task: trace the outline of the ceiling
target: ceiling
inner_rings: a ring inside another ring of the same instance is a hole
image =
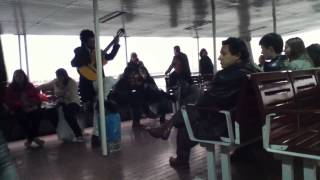
[[[101,35],[113,35],[115,31],[124,25],[127,31],[128,36],[164,37],[181,36],[195,36],[195,30],[185,30],[186,27],[195,26],[201,26],[198,31],[200,37],[212,37],[212,24],[207,22],[212,21],[212,15],[211,0],[99,0],[99,13],[100,17],[115,11],[125,11],[126,14],[100,24],[101,31]],[[26,32],[26,34],[51,35],[78,35],[81,29],[86,28],[93,29],[93,19],[92,0],[0,0],[0,19],[3,33],[11,33],[16,34]],[[260,36],[273,30],[272,5],[272,0],[215,0],[216,18],[216,32],[218,37],[235,36]],[[277,32],[283,35],[286,34],[315,29],[320,28],[320,0],[276,0]]]

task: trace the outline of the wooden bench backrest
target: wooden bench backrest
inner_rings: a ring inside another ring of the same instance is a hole
[[[316,76],[315,72],[312,68],[311,70],[304,70],[288,72],[291,79],[295,94],[295,98],[296,104],[298,109],[315,109],[319,108],[317,107],[319,99],[319,87],[317,84]],[[304,113],[299,115],[298,128],[303,128],[311,126],[313,124],[317,123],[320,117],[320,115],[311,113]]]
[[[265,119],[266,115],[274,111],[284,109],[295,109],[296,105],[294,99],[294,92],[288,72],[284,71],[282,72],[255,73],[251,75],[251,78],[255,87],[255,91],[258,97],[259,108],[261,113],[261,119]],[[274,139],[278,139],[287,135],[296,130],[297,126],[297,120],[294,116],[287,114],[282,114],[278,113],[276,117],[274,122],[271,126],[271,132],[272,136],[270,140],[271,141]]]

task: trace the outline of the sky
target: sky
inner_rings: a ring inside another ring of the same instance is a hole
[[[79,76],[75,68],[71,67],[70,62],[74,55],[73,50],[81,44],[78,36],[46,35],[48,36],[28,35],[27,40],[28,54],[29,60],[30,80],[37,83],[45,82],[54,79],[56,69],[61,68],[65,68],[71,77],[77,80]],[[192,72],[198,72],[198,57],[197,40],[194,38],[178,37],[174,38],[152,37],[131,37],[127,39],[127,45],[128,59],[132,52],[136,52],[140,60],[142,60],[151,74],[163,74],[171,63],[173,55],[173,46],[179,45],[182,52],[186,53],[189,59],[190,67]],[[5,59],[9,81],[11,81],[14,70],[20,69],[19,54],[18,37],[14,35],[1,35]],[[107,76],[116,76],[122,73],[126,64],[126,51],[124,38],[120,38],[120,43],[121,47],[117,56],[104,67],[104,71]],[[320,42],[320,38],[316,35],[320,33],[320,30],[311,31],[282,37],[284,41],[292,37],[299,37],[304,40],[306,47],[311,44]],[[199,48],[206,48],[209,54],[209,56],[213,61],[213,42],[212,38],[199,38]],[[251,43],[253,57],[256,63],[261,52],[259,44],[260,38],[252,38]],[[100,45],[101,49],[108,45],[113,37],[100,37]],[[219,53],[221,46],[221,41],[227,38],[217,38],[217,57],[219,57]],[[24,61],[21,68],[26,69]],[[218,69],[221,69],[219,61],[218,64]],[[22,51],[24,55],[24,44]],[[26,59],[22,57],[23,61]]]

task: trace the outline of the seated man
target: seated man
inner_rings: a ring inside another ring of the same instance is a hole
[[[139,128],[143,127],[140,123],[141,113],[142,115],[142,109],[148,108],[148,105],[154,103],[158,104],[158,112],[160,116],[160,123],[164,123],[165,119],[165,115],[166,111],[165,104],[166,97],[170,97],[164,91],[159,90],[154,80],[150,75],[146,68],[143,64],[138,58],[136,53],[131,53],[131,59],[124,71],[118,82],[116,83],[110,96],[110,98],[116,102],[120,105],[130,105],[130,108],[132,108],[133,117],[133,121],[132,128]]]
[[[235,99],[237,98],[241,85],[247,74],[259,71],[251,65],[249,59],[249,53],[247,47],[243,41],[238,38],[231,37],[222,42],[222,46],[219,59],[223,69],[216,74],[212,80],[210,89],[198,99],[197,106],[200,107],[215,107],[223,109],[230,109],[234,107],[236,103]],[[189,165],[189,159],[191,148],[197,144],[197,142],[191,141],[188,136],[188,134],[180,114],[180,118],[176,118],[169,121],[159,128],[158,129],[148,130],[153,137],[161,137],[162,139],[166,139],[172,126],[178,127],[177,140],[177,157],[171,157],[169,161],[172,167],[187,166]],[[210,118],[206,118],[204,114],[200,114],[200,117],[197,118],[196,122],[192,122],[195,135],[199,138],[204,139],[217,140],[221,136],[225,136],[227,132],[226,122],[223,115],[217,114],[211,114]]]
[[[65,118],[69,125],[73,131],[76,137],[74,140],[76,142],[83,142],[84,140],[81,128],[79,126],[77,119],[78,112],[80,111],[80,98],[78,94],[78,90],[77,83],[73,79],[69,77],[65,69],[61,68],[56,71],[56,76],[57,78],[50,82],[46,84],[40,85],[38,88],[42,90],[47,89],[52,89],[54,90],[54,94],[57,99],[56,100],[57,104],[62,106]],[[58,117],[55,118],[58,119]]]
[[[263,64],[262,68],[264,72],[276,71],[285,70],[287,69],[288,60],[287,56],[283,55],[281,55],[281,53],[283,49],[283,41],[282,37],[278,34],[274,33],[268,33],[262,37],[259,43],[261,47],[261,52],[265,60]]]

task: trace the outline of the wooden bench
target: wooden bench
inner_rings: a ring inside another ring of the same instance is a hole
[[[183,117],[189,136],[190,140],[199,142],[201,146],[206,147],[207,151],[207,164],[208,180],[217,180],[216,167],[215,145],[221,145],[220,157],[221,161],[222,177],[223,180],[231,180],[231,169],[230,156],[231,152],[240,147],[248,145],[253,143],[261,139],[262,116],[260,116],[256,98],[254,95],[254,91],[251,80],[248,78],[242,85],[239,95],[237,103],[234,109],[228,110],[209,108],[198,108],[193,105],[188,105],[182,108],[182,113]],[[228,132],[227,137],[220,137],[220,140],[205,140],[195,137],[191,124],[193,120],[197,117],[197,112],[207,111],[209,113],[218,112],[224,114],[225,116]]]
[[[214,145],[221,145],[221,153],[222,179],[227,180],[231,180],[230,152],[236,148],[252,143],[261,136],[261,127],[264,147],[267,151],[280,155],[282,160],[282,179],[290,180],[293,179],[293,157],[303,158],[304,164],[304,180],[316,180],[316,167],[317,163],[320,159],[320,136],[319,132],[320,126],[320,93],[319,89],[320,85],[320,70],[306,70],[304,71],[288,71],[251,74],[249,78],[243,85],[235,109],[231,110],[224,110],[210,109],[225,114],[228,131],[227,137],[223,137],[218,141],[205,140],[199,139],[194,136],[190,121],[195,117],[191,115],[196,113],[196,108],[190,105],[183,108],[182,111],[185,123],[191,140],[196,141],[207,148],[208,178],[211,180],[216,179]]]
[[[259,106],[262,115],[265,115],[266,122],[263,128],[263,140],[264,148],[269,152],[274,153],[280,157],[282,161],[282,179],[287,180],[294,180],[293,158],[303,158],[303,172],[305,180],[316,180],[316,169],[317,163],[320,159],[320,135],[319,131],[320,127],[319,85],[316,76],[318,70],[304,70],[302,71],[289,71],[268,73],[252,74],[251,76],[259,98]]]

